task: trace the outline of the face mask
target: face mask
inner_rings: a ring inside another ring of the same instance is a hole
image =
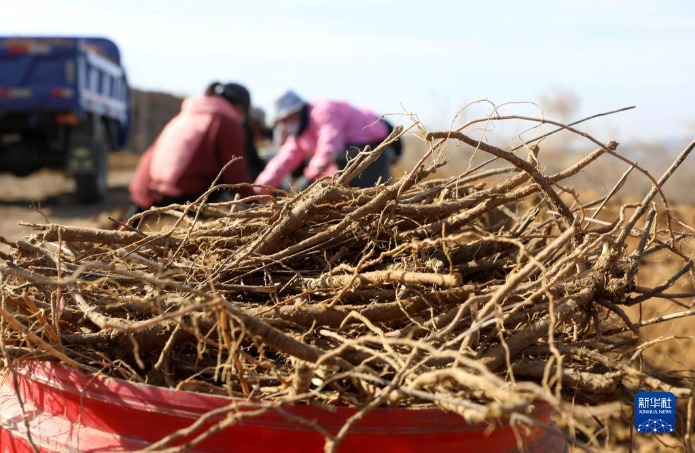
[[[293,121],[284,123],[284,132],[286,136],[295,136],[299,135],[300,125],[300,120],[295,120],[297,121]]]
[[[277,124],[273,131],[273,141],[276,146],[281,146],[289,136],[298,136],[300,131],[300,120],[288,122],[286,121]]]

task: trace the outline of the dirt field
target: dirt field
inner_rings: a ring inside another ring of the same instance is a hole
[[[129,205],[127,188],[131,178],[133,165],[136,158],[130,156],[116,155],[110,160],[111,168],[108,181],[109,191],[106,200],[99,204],[81,205],[75,203],[72,197],[74,185],[71,179],[60,172],[43,170],[25,178],[18,178],[6,173],[0,174],[0,235],[9,240],[17,240],[32,232],[31,228],[19,225],[19,222],[36,223],[50,222],[70,225],[107,227],[113,223],[108,220],[109,216],[118,218]]]

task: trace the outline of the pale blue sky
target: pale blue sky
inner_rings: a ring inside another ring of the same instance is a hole
[[[382,113],[412,111],[430,126],[441,127],[467,102],[485,98],[499,104],[512,101],[535,101],[554,92],[573,92],[581,102],[574,118],[636,104],[638,109],[605,119],[592,127],[602,140],[639,138],[652,141],[673,137],[689,139],[695,137],[695,2],[691,0],[591,0],[561,1],[539,0],[436,1],[298,0],[293,1],[151,0],[83,1],[73,0],[23,0],[12,4],[0,17],[0,34],[68,34],[109,36],[119,44],[132,86],[186,95],[201,92],[211,80],[238,81],[248,85],[257,104],[268,109],[273,95],[284,87],[293,87],[304,97],[346,99]]]

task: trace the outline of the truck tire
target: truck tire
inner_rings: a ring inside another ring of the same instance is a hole
[[[108,144],[105,126],[99,118],[93,117],[76,132],[70,152],[70,158],[69,167],[73,175],[76,187],[75,194],[77,201],[81,203],[95,203],[101,201],[105,198],[107,191]]]

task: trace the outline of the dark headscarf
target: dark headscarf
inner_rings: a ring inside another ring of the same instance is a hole
[[[217,95],[222,97],[227,100],[231,104],[240,107],[244,112],[248,113],[251,105],[251,97],[249,91],[242,85],[235,83],[229,83],[223,84],[219,82],[213,82],[207,89],[205,95]]]

